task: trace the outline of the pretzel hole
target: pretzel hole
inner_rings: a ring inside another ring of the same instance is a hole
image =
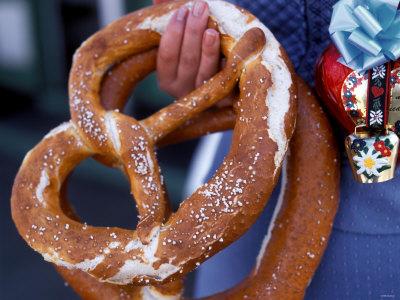
[[[62,205],[64,213],[71,218],[76,219],[80,222],[89,224],[93,226],[112,227],[119,227],[129,229],[135,229],[138,222],[137,211],[133,196],[130,193],[129,183],[127,179],[120,170],[107,167],[90,158],[83,161],[73,170],[64,184],[62,192],[66,193],[66,199],[61,200],[69,202]],[[70,215],[70,207],[72,207],[74,214]]]
[[[65,181],[61,190],[61,206],[66,216],[83,224],[88,224],[99,227],[118,227],[128,229],[136,229],[138,222],[138,213],[134,196],[130,192],[129,182],[126,176],[117,168],[108,167],[92,158],[88,158],[78,164]],[[175,212],[183,199],[182,194],[186,176],[193,151],[196,145],[196,141],[190,141],[175,145],[171,145],[157,151],[159,161],[167,188],[168,195],[171,200],[171,207]]]

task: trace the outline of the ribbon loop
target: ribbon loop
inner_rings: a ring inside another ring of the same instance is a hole
[[[348,41],[354,45],[359,49],[364,52],[368,53],[369,55],[376,56],[381,52],[382,48],[376,41],[370,38],[360,30],[357,29],[351,33],[348,39]]]
[[[378,21],[372,14],[369,10],[360,5],[355,8],[353,12],[363,30],[373,39],[380,33],[383,29],[379,22]]]
[[[361,72],[391,60],[397,60],[400,56],[400,12],[398,9],[400,0],[341,0],[334,5],[332,17],[329,29],[332,39],[342,56],[338,61],[357,71]]]

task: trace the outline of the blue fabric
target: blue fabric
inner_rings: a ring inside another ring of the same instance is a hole
[[[298,68],[305,56],[307,49],[307,35],[305,18],[306,20],[304,1],[298,0],[291,1],[283,0],[268,1],[240,0],[235,2],[242,7],[247,9],[259,18],[271,31],[283,46],[288,53],[294,65]]]
[[[305,299],[322,299],[326,300],[335,299],[347,300],[360,299],[397,299],[400,294],[400,286],[399,288],[400,277],[399,273],[400,267],[399,250],[400,252],[400,236],[387,234],[362,234],[347,232],[335,228],[331,236],[327,250],[324,255],[323,259],[307,291]],[[380,214],[384,215],[385,211]]]
[[[274,34],[278,40],[284,47],[293,63],[297,71],[305,80],[311,84],[314,82],[314,69],[316,60],[330,42],[330,38],[328,29],[332,12],[332,7],[335,1],[331,0],[273,0],[269,1],[265,0],[238,0],[232,1],[256,15]]]
[[[396,170],[396,178],[386,183],[366,185],[356,183],[353,179],[346,157],[342,161],[341,196],[339,210],[335,220],[334,227],[328,246],[321,263],[307,291],[306,299],[393,299],[400,296],[400,217],[400,195],[395,188],[400,185],[400,169]],[[286,49],[297,70],[309,83],[313,82],[314,67],[316,59],[330,41],[328,29],[334,1],[322,0],[275,0],[271,1],[261,0],[239,0],[235,3],[246,8],[259,17],[271,30]],[[276,188],[263,214],[244,236],[233,244],[200,266],[197,272],[195,290],[195,297],[204,296],[225,290],[241,281],[250,271],[254,265],[255,261],[274,209],[279,188]],[[230,145],[231,133],[227,132],[222,138],[210,172],[210,177],[222,161]]]
[[[397,189],[400,185],[400,168],[395,169],[395,179],[383,183],[369,184],[365,184],[357,183],[353,178],[350,165],[347,158],[343,155],[342,161],[341,184],[341,195],[339,212],[335,220],[335,228],[354,233],[369,234],[400,234],[400,196]]]

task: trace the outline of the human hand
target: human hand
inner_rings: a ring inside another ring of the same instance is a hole
[[[218,71],[220,54],[220,40],[219,33],[213,29],[207,29],[209,10],[207,3],[203,1],[196,1],[193,7],[190,11],[186,6],[181,7],[173,16],[164,33],[161,39],[158,53],[157,64],[157,73],[160,89],[175,97],[182,97],[201,85]],[[154,0],[155,4],[166,2],[166,0]]]

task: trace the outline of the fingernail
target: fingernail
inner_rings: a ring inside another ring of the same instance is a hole
[[[205,40],[204,42],[206,46],[212,46],[215,42],[216,39],[218,35],[218,32],[213,29],[207,29],[205,33]]]
[[[176,16],[177,21],[181,21],[180,22],[185,20],[187,12],[187,10],[186,6],[182,6],[178,11],[177,15]]]
[[[192,16],[198,17],[202,15],[206,7],[206,5],[205,3],[201,1],[196,1],[198,2],[195,2],[192,13],[194,15]]]

